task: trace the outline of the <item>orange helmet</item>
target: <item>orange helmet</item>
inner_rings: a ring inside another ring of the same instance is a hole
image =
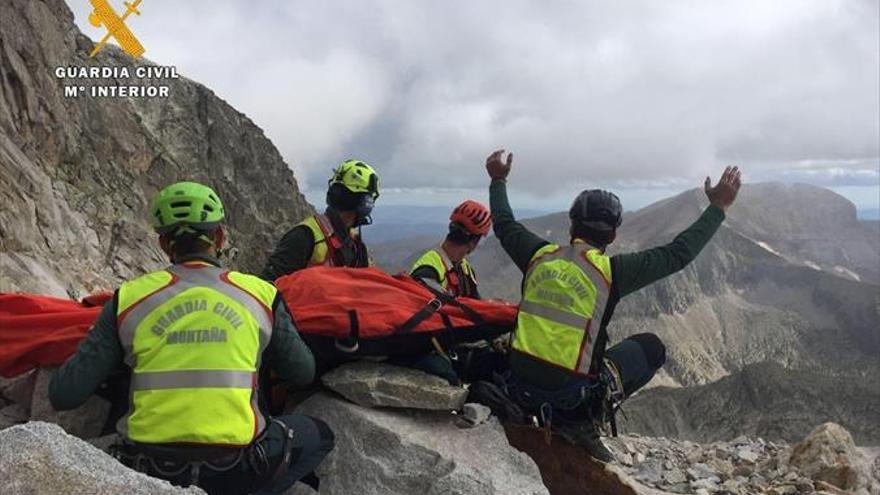
[[[472,200],[466,200],[454,209],[450,217],[451,222],[459,225],[471,234],[484,236],[488,234],[492,224],[491,214],[488,208],[479,202]]]

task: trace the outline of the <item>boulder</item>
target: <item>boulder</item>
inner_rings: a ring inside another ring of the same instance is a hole
[[[537,466],[527,455],[511,447],[502,428],[494,418],[484,424],[465,429],[456,427],[454,415],[433,411],[378,409],[365,408],[320,392],[297,407],[297,412],[320,418],[328,423],[336,435],[336,448],[316,470],[321,482],[320,491],[322,495],[345,494],[419,494],[423,495],[456,494],[546,494]]]
[[[459,416],[460,420],[459,425],[467,427],[479,425],[488,422],[492,414],[490,408],[484,405],[476,403],[466,403],[462,408]]]
[[[868,480],[868,468],[866,459],[856,447],[850,433],[838,424],[832,423],[826,423],[817,427],[802,441],[793,447],[790,459],[791,465],[796,467],[805,475],[817,482],[824,482],[841,489],[851,491],[858,491],[866,487]]]
[[[34,389],[36,380],[36,371],[31,371],[12,378],[0,378],[0,396],[12,403],[21,405],[26,409],[30,409]]]
[[[87,440],[88,443],[102,451],[109,453],[110,447],[121,442],[121,436],[117,433],[112,433],[99,437],[91,438]]]
[[[467,395],[467,389],[452,386],[444,379],[418,370],[369,361],[359,361],[343,365],[325,374],[322,378],[324,385],[354,402],[365,407],[390,407],[435,410],[458,410],[463,406]]]
[[[18,404],[12,404],[0,409],[0,430],[4,429],[11,426],[22,423],[27,422],[29,415],[28,411],[22,406]]]
[[[195,488],[184,489],[176,487],[165,481],[152,478],[123,466],[110,456],[69,434],[56,425],[42,422],[31,422],[0,431],[0,493],[10,494],[39,493],[54,493],[98,495],[107,494],[203,494],[202,490]]]
[[[72,410],[64,411],[58,411],[53,408],[48,398],[48,388],[51,377],[51,369],[38,369],[31,406],[30,417],[31,421],[43,421],[53,423],[62,427],[65,431],[82,439],[89,439],[99,436],[107,419],[110,407],[109,402],[96,396],[90,397],[83,405]]]

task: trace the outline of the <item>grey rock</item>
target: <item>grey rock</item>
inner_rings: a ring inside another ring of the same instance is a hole
[[[30,413],[22,406],[18,404],[12,404],[0,409],[0,430],[4,429],[8,427],[27,422]]]
[[[99,437],[88,439],[87,442],[93,446],[105,452],[109,452],[111,446],[118,443],[121,438],[119,434],[115,433],[110,434]]]
[[[731,444],[734,446],[738,446],[750,444],[751,442],[748,437],[742,435],[729,442]]]
[[[802,441],[793,447],[790,460],[791,465],[797,467],[801,473],[815,481],[823,481],[844,490],[855,491],[865,488],[868,484],[869,468],[866,460],[862,453],[857,449],[850,434],[840,426],[834,423],[825,423],[814,430]]]
[[[462,426],[469,427],[480,425],[488,421],[491,415],[491,409],[485,405],[474,403],[465,403],[459,415]]]
[[[678,469],[672,469],[672,470],[665,472],[663,476],[665,482],[673,485],[687,482],[687,476],[682,470]]]
[[[742,448],[737,450],[737,458],[742,461],[749,463],[754,463],[758,460],[760,456],[755,452],[748,449]]]
[[[718,479],[718,474],[713,470],[705,463],[696,463],[690,468],[686,470],[688,474],[692,480],[697,480],[701,479],[714,478]]]
[[[320,392],[297,407],[297,412],[320,418],[327,422],[336,434],[336,448],[318,468],[322,495],[345,494],[420,494],[425,495],[458,494],[547,494],[537,467],[528,456],[510,446],[500,425],[495,419],[470,429],[458,428],[451,414],[431,411],[365,408]]]
[[[749,483],[753,486],[758,487],[762,487],[767,484],[767,480],[764,476],[759,473],[753,473],[749,478]]]
[[[713,471],[723,480],[729,478],[733,475],[734,470],[734,466],[729,460],[725,459],[710,459],[707,463],[712,471]]]
[[[36,372],[32,370],[28,372],[12,378],[0,378],[0,396],[14,403],[22,406],[26,409],[30,409],[33,392],[36,381]]]
[[[704,460],[705,456],[704,451],[700,448],[693,448],[688,451],[686,455],[687,460],[692,463],[700,462]]]
[[[643,483],[656,486],[663,481],[663,470],[661,462],[655,459],[651,459],[639,464],[634,478]]]
[[[635,454],[637,452],[631,443],[632,442],[627,442],[626,440],[622,440],[621,443],[624,448],[627,452],[631,454]]]
[[[669,492],[674,493],[678,493],[682,494],[691,493],[692,491],[689,483],[679,483],[679,484],[664,486],[663,489]]]
[[[808,493],[813,491],[814,487],[813,482],[806,478],[800,478],[795,481],[795,485],[800,493]]]
[[[107,419],[110,407],[109,402],[96,396],[90,397],[83,405],[69,411],[58,411],[53,408],[48,397],[48,388],[51,377],[51,369],[38,369],[37,376],[30,414],[30,419],[34,421],[42,421],[54,423],[60,426],[69,433],[82,439],[87,439],[99,436]]]
[[[798,488],[793,485],[778,485],[770,488],[766,493],[773,495],[794,495],[798,493]]]
[[[731,478],[725,481],[719,486],[719,490],[730,494],[737,495],[742,494],[744,491],[743,482],[747,480]]]
[[[0,494],[57,493],[91,495],[141,494],[146,495],[201,494],[205,492],[197,488],[180,489],[165,481],[152,478],[127,468],[108,455],[67,433],[56,425],[40,422],[32,422],[0,431]]]
[[[435,410],[458,410],[463,406],[467,395],[467,389],[450,386],[446,380],[417,370],[369,361],[359,361],[343,365],[325,374],[322,378],[324,385],[355,403],[367,407],[390,407]]]
[[[871,473],[875,480],[880,481],[880,455],[876,455],[871,463]]]
[[[718,486],[719,481],[717,477],[711,478],[704,478],[691,481],[690,485],[692,489],[697,490],[703,489],[705,490],[716,491]]]

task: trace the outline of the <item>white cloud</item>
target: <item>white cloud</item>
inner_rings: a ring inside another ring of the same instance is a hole
[[[477,2],[234,1],[190,2],[147,0],[141,4],[142,15],[129,23],[156,62],[177,65],[183,74],[204,83],[259,124],[310,187],[320,188],[330,168],[341,159],[357,155],[378,167],[385,186],[465,188],[484,187],[483,158],[498,145],[515,151],[517,187],[539,196],[567,191],[580,185],[607,184],[646,188],[691,182],[733,160],[757,177],[785,178],[811,159],[856,176],[880,166],[880,52],[878,4],[875,0],[702,2],[511,1]],[[70,0],[82,30],[94,37],[102,34],[84,21],[90,7],[85,0]]]

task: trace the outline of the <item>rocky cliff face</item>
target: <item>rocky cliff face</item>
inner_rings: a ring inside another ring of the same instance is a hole
[[[155,191],[178,180],[197,180],[214,187],[226,205],[230,245],[238,251],[232,265],[244,270],[258,270],[281,231],[311,211],[286,163],[259,127],[207,88],[186,78],[168,80],[170,97],[151,99],[64,97],[61,80],[55,78],[55,67],[134,67],[133,60],[109,44],[94,60],[87,57],[94,43],[79,32],[64,0],[5,0],[0,3],[0,225],[0,290],[37,292],[78,296],[93,290],[110,288],[121,280],[166,264],[148,224],[148,204]]]

